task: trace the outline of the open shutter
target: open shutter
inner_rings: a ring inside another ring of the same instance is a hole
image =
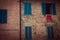
[[[45,15],[46,15],[46,3],[42,3],[42,14]]]
[[[55,15],[56,15],[56,5],[54,4],[52,4],[52,14]]]

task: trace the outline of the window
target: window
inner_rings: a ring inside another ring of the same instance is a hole
[[[51,40],[55,37],[54,36],[53,26],[49,26],[47,27],[48,33],[48,39],[52,39]]]
[[[0,9],[0,24],[4,24],[7,23],[7,10],[5,9]]]
[[[51,5],[53,4],[47,3],[46,4],[46,14],[52,14],[52,12],[51,9],[52,11],[52,6]]]
[[[32,40],[32,27],[30,26],[26,26],[25,29],[25,40]]]
[[[47,15],[45,14],[52,15],[56,15],[56,5],[53,3],[42,3],[42,11],[43,15]]]
[[[27,16],[31,16],[32,15],[32,11],[31,4],[30,2],[25,2],[24,5],[24,15]]]

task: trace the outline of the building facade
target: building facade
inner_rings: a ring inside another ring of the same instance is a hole
[[[60,15],[59,17],[60,13],[60,8],[59,4],[60,6],[59,1],[54,0],[56,1],[50,0],[51,1],[45,0],[23,0],[20,2],[19,3],[20,0],[1,0],[0,3],[1,6],[0,7],[1,10],[7,10],[7,22],[3,24],[4,23],[1,24],[0,22],[0,29],[1,29],[0,33],[1,37],[0,35],[0,40],[20,40],[21,37],[21,40],[54,40],[52,39],[57,40],[59,40],[60,38],[60,31],[59,33],[60,27],[59,28],[60,24]],[[21,2],[21,6],[20,4]],[[21,7],[21,11],[20,9]]]

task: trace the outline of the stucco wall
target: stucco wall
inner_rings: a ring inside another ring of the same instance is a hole
[[[8,13],[7,17],[8,15],[7,20],[7,24],[0,24],[0,29],[2,29],[0,32],[0,40],[19,40],[20,38],[20,19],[19,21],[20,17],[19,10],[20,10],[19,7],[19,0],[0,0],[0,9],[7,9],[7,13],[8,11],[7,15]]]

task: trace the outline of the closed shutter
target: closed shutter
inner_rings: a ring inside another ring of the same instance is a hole
[[[27,16],[31,16],[32,14],[32,6],[30,2],[24,2],[24,15]]]
[[[5,9],[0,9],[0,24],[4,24],[7,23],[7,10]]]
[[[32,40],[32,27],[30,26],[26,26],[25,29],[25,40]]]

